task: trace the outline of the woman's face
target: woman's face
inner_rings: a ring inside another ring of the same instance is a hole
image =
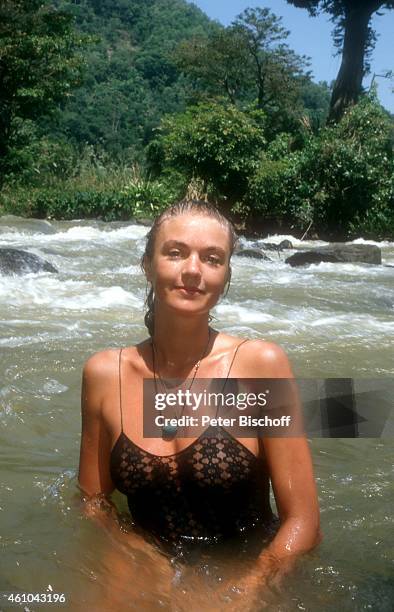
[[[206,215],[188,213],[164,220],[157,233],[152,261],[145,260],[145,270],[147,278],[153,285],[157,305],[164,305],[183,314],[200,314],[208,311],[217,303],[229,278],[230,241],[228,229],[216,219]]]

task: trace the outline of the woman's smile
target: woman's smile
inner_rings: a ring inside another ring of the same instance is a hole
[[[196,287],[185,287],[183,286],[175,288],[182,292],[182,294],[190,296],[196,296],[194,295],[204,294],[205,292],[200,289]]]

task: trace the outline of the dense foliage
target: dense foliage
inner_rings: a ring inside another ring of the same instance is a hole
[[[34,129],[25,120],[36,120],[52,111],[54,106],[70,95],[70,90],[81,82],[82,57],[78,52],[84,41],[72,28],[72,19],[69,14],[56,10],[46,0],[4,0],[0,7],[0,185],[4,176],[18,170],[24,158],[17,155],[22,145],[29,141]]]
[[[350,108],[336,124],[326,125],[331,90],[326,83],[314,83],[309,75],[307,59],[296,55],[287,45],[288,34],[279,19],[267,9],[248,9],[226,28],[210,21],[199,9],[183,0],[77,0],[56,0],[38,3],[33,0],[6,0],[1,9],[4,19],[0,29],[0,82],[5,85],[0,95],[3,124],[6,110],[12,109],[11,129],[3,129],[1,169],[4,184],[0,194],[0,212],[65,219],[91,217],[113,220],[153,215],[174,200],[185,196],[208,197],[222,206],[248,229],[285,229],[301,235],[306,231],[326,237],[344,238],[359,235],[385,237],[394,236],[393,155],[393,120],[372,95]]]
[[[192,79],[195,90],[195,98],[203,99],[208,97],[217,96],[219,92],[234,104],[256,101],[257,107],[265,111],[268,120],[267,129],[273,134],[296,124],[297,118],[310,110],[305,107],[306,98],[302,95],[311,83],[307,70],[308,58],[299,56],[290,49],[286,42],[289,32],[282,25],[282,20],[266,8],[246,9],[229,27],[216,30],[204,38],[193,38],[180,45],[177,50],[177,63],[187,76]],[[327,106],[321,114],[320,119],[325,120]],[[328,97],[326,90],[322,89]]]
[[[96,43],[89,48],[86,55],[87,71],[83,85],[75,94],[63,113],[58,116],[56,125],[50,126],[53,132],[67,135],[79,148],[88,143],[109,152],[118,159],[142,160],[144,148],[151,138],[152,132],[166,113],[175,113],[184,109],[188,86],[175,64],[174,51],[181,40],[194,36],[205,36],[211,26],[210,20],[196,7],[181,0],[107,0],[103,2],[92,0],[80,0],[75,3],[68,0],[57,0],[57,4],[74,15],[76,29],[96,37]]]
[[[302,234],[308,227],[328,237],[349,236],[362,231],[373,235],[374,223],[378,223],[380,235],[392,235],[394,228],[394,189],[393,122],[373,97],[366,98],[346,112],[341,122],[323,128],[315,136],[307,122],[304,127],[303,141],[300,146],[299,134],[282,133],[268,143],[265,138],[264,117],[261,112],[251,109],[240,110],[220,105],[201,105],[163,123],[162,132],[152,146],[154,162],[159,158],[163,166],[183,169],[188,179],[198,177],[203,179],[202,190],[208,190],[232,206],[232,210],[253,224],[260,223],[264,227],[283,227]]]
[[[347,111],[339,124],[322,129],[318,136],[309,135],[303,148],[295,153],[283,148],[290,143],[282,138],[282,149],[275,143],[268,149],[256,174],[251,178],[248,196],[250,205],[264,217],[305,229],[311,223],[313,228],[328,236],[356,235],[361,232],[373,236],[374,224],[379,225],[374,229],[381,235],[394,235],[394,180],[393,125],[386,113],[374,100],[364,99],[356,106]]]

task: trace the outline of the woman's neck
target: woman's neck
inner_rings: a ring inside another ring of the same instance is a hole
[[[200,360],[208,354],[212,345],[212,340],[213,334],[208,325],[208,315],[197,319],[189,317],[163,321],[161,322],[155,318],[155,331],[153,339],[157,361],[161,371],[174,372],[178,370],[182,372],[192,367]]]

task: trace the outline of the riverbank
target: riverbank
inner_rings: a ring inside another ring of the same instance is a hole
[[[61,193],[44,190],[32,190],[27,194],[23,192],[24,198],[19,198],[20,192],[0,193],[0,217],[11,215],[28,219],[37,219],[51,221],[75,221],[79,220],[84,222],[95,221],[110,222],[121,221],[146,226],[150,226],[155,218],[165,206],[157,200],[142,204],[128,194],[113,190],[91,191],[74,191],[71,195],[66,191]],[[387,242],[394,241],[394,232],[380,231],[379,229],[360,232],[343,231],[341,227],[328,232],[309,224],[304,227],[299,227],[290,223],[276,222],[252,215],[245,220],[227,210],[225,213],[234,223],[237,233],[244,235],[247,239],[254,240],[268,238],[273,235],[291,235],[300,240],[315,240],[327,242],[346,242],[358,239],[362,239],[377,242]]]

